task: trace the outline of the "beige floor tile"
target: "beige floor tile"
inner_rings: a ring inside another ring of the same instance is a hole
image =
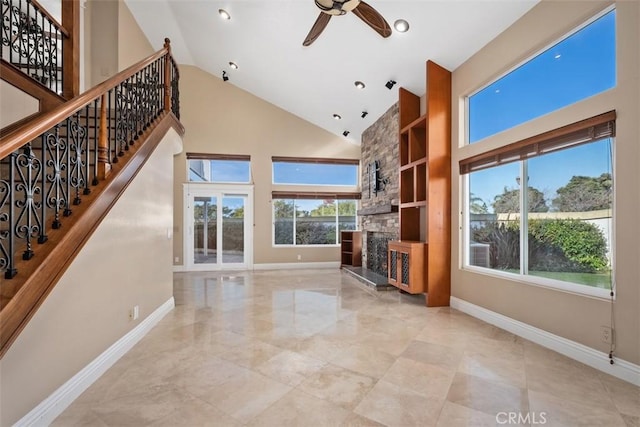
[[[462,350],[456,349],[442,345],[413,340],[401,355],[402,357],[414,360],[418,362],[441,366],[448,369],[457,369],[463,355]]]
[[[261,373],[271,378],[291,386],[295,386],[299,384],[307,378],[315,373],[328,363],[308,356],[290,351],[283,351],[265,362],[257,366],[256,370]]]
[[[457,373],[454,378],[447,397],[447,401],[485,413],[495,417],[498,413],[505,412],[511,412],[526,413],[529,409],[527,390],[503,384],[496,383],[485,379],[460,373]]]
[[[409,389],[426,397],[441,398],[443,401],[446,397],[455,373],[455,369],[447,369],[442,366],[426,364],[402,357],[397,359],[382,378],[382,380]]]
[[[495,416],[463,406],[447,401],[443,407],[437,422],[437,427],[467,427],[471,426],[476,427],[494,427],[498,424]]]
[[[349,409],[353,409],[370,390],[375,385],[376,381],[374,378],[351,371],[341,367],[328,364],[300,384],[297,389],[319,398],[323,399]]]
[[[247,344],[237,346],[219,355],[220,358],[230,361],[238,365],[249,368],[255,368],[282,352],[283,350],[272,345],[258,341],[254,341]]]
[[[538,392],[529,390],[529,395],[531,414],[543,414],[549,425],[556,426],[579,427],[583,426],[586,427],[601,426],[612,427],[624,427],[625,423],[620,414],[614,411],[606,410],[584,403],[580,403],[573,400],[559,399],[555,396],[542,392]]]
[[[640,427],[640,389],[449,307],[425,308],[424,297],[396,292],[375,292],[340,270],[315,269],[286,271],[176,273],[174,277],[174,294],[177,306],[130,351],[88,389],[54,421],[54,426],[130,426],[162,425],[179,427],[247,425],[354,426],[397,426],[406,427],[438,425],[442,427],[499,425],[496,414],[514,412],[527,425],[546,410],[548,425],[576,425]]]
[[[531,390],[550,394],[561,400],[570,400],[604,409],[615,407],[610,395],[604,386],[597,371],[591,368],[573,361],[552,361],[548,364],[532,363],[526,363],[527,386]]]
[[[388,426],[408,427],[413,426],[427,427],[435,425],[444,400],[435,398],[427,398],[408,389],[380,380],[356,408],[354,412]]]
[[[250,371],[241,375],[231,377],[197,397],[199,397],[242,423],[246,423],[262,412],[290,391],[291,387],[257,373]]]
[[[329,361],[334,364],[374,378],[381,378],[395,361],[395,357],[388,353],[379,350],[375,345],[356,344],[335,354]]]
[[[352,412],[340,425],[340,427],[384,427],[384,424],[379,423],[368,418]]]
[[[289,427],[312,426],[338,426],[350,415],[350,411],[324,400],[316,398],[298,390],[293,390],[275,403],[246,425],[253,427],[261,426],[268,427]]]
[[[634,385],[609,375],[600,373],[599,377],[604,386],[609,393],[609,395],[617,408],[621,413],[635,417],[640,417],[640,387]]]

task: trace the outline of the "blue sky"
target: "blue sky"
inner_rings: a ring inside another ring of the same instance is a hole
[[[469,101],[470,120],[469,129],[469,143],[474,143],[486,137],[533,119],[614,87],[616,82],[615,39],[615,10],[608,13],[591,24],[543,52],[528,62],[472,96]],[[553,197],[556,189],[566,184],[573,175],[598,176],[611,170],[611,154],[608,142],[599,142],[568,151],[561,151],[529,160],[529,185],[543,191],[547,197]],[[494,196],[503,192],[504,187],[517,188],[516,178],[519,174],[519,162],[495,169],[474,174],[471,191],[486,202],[489,208]]]

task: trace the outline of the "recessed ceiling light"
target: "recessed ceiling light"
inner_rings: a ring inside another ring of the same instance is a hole
[[[337,120],[341,120],[342,117],[338,114],[333,114],[333,118]]]
[[[365,88],[365,84],[363,82],[359,81],[355,81],[354,84],[358,89],[363,89]]]
[[[230,20],[231,18],[230,14],[226,11],[223,9],[219,9],[218,12],[221,18],[226,20]]]
[[[399,19],[394,22],[394,28],[399,32],[403,33],[408,31],[409,29],[409,24],[406,20],[402,19]]]
[[[232,62],[229,62],[229,64],[230,68],[234,69],[238,69],[238,65],[234,62],[230,61]]]

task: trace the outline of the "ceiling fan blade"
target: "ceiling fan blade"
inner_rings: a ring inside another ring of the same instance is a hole
[[[303,42],[303,46],[308,46],[312,44],[320,35],[327,25],[330,19],[331,19],[331,15],[321,12],[312,27],[309,33]]]
[[[391,28],[385,19],[371,6],[364,1],[360,1],[359,5],[351,11],[368,25],[385,38],[389,37],[392,33]]]

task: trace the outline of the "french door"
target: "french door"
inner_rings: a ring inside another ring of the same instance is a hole
[[[191,183],[184,186],[185,195],[184,257],[188,271],[207,270],[238,269],[252,269],[252,233],[253,229],[252,206],[253,188],[245,185],[225,186],[213,184],[195,184]]]

